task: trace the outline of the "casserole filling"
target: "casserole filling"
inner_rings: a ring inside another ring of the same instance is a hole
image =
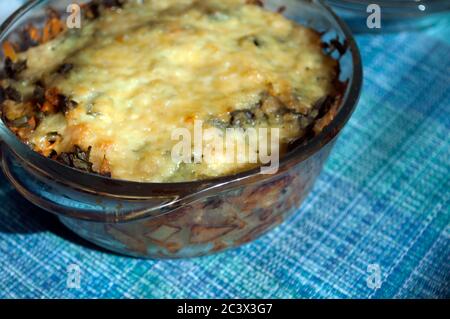
[[[20,138],[37,152],[79,169],[120,179],[144,182],[166,182],[195,180],[233,174],[260,165],[256,163],[230,162],[218,156],[211,162],[201,161],[184,162],[173,158],[173,148],[179,142],[173,136],[177,129],[184,128],[194,136],[195,124],[200,122],[211,134],[203,138],[204,148],[211,147],[211,139],[224,136],[228,129],[235,127],[234,138],[249,142],[245,131],[250,128],[279,128],[279,144],[272,152],[286,153],[293,142],[302,143],[322,130],[333,119],[340,97],[338,80],[339,62],[325,53],[320,34],[286,19],[282,14],[265,10],[259,1],[239,0],[174,0],[118,1],[95,1],[82,8],[81,28],[70,29],[54,11],[42,30],[27,26],[28,45],[23,51],[8,42],[3,43],[5,62],[0,87],[1,118]],[[257,145],[253,152],[260,153]]]

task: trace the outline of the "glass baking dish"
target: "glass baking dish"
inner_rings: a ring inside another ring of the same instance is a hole
[[[341,68],[340,81],[347,83],[345,93],[337,114],[334,119],[322,132],[305,144],[298,146],[281,159],[279,173],[263,176],[258,168],[235,175],[207,180],[181,183],[141,183],[118,180],[82,172],[39,155],[24,144],[0,121],[0,137],[2,141],[2,167],[7,178],[22,195],[36,205],[57,215],[63,224],[82,237],[100,246],[125,255],[148,258],[182,258],[209,254],[247,243],[259,237],[280,223],[296,211],[311,189],[329,155],[336,139],[357,105],[362,83],[362,69],[359,51],[349,29],[328,7],[318,0],[272,0],[263,2],[268,9],[280,11],[289,18],[321,32],[324,42],[336,43],[337,39],[346,50],[341,57]],[[71,1],[52,1],[38,0],[29,2],[15,13],[0,27],[0,41],[11,40],[27,22],[39,23],[45,17],[45,8],[50,5],[64,15]]]
[[[450,14],[450,1],[446,0],[380,0],[376,1],[370,0],[325,0],[350,27],[353,32],[361,33],[374,32],[394,32],[421,29],[429,27],[437,23],[446,15]],[[380,10],[380,28],[369,28],[367,22],[368,18],[373,11],[374,5],[378,6]]]

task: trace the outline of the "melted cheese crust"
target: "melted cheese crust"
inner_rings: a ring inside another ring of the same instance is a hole
[[[65,114],[59,113],[46,115],[26,140],[39,152],[49,148],[45,140],[49,132],[57,132],[62,138],[52,147],[57,153],[70,152],[75,144],[84,149],[92,146],[91,159],[94,170],[99,170],[106,159],[113,178],[145,182],[185,181],[231,174],[250,168],[256,164],[229,164],[218,161],[214,163],[182,164],[171,160],[171,151],[177,141],[172,140],[172,131],[178,128],[186,128],[192,131],[194,120],[203,120],[207,128],[212,119],[227,121],[233,111],[245,109],[258,104],[263,94],[275,96],[285,104],[299,110],[311,108],[316,101],[335,92],[333,84],[337,76],[337,62],[322,52],[320,35],[287,19],[280,14],[270,12],[243,0],[169,0],[164,1],[150,0],[146,1],[130,1],[122,9],[104,11],[95,21],[83,20],[81,30],[69,30],[54,40],[31,49],[21,54],[28,66],[17,86],[24,93],[39,79],[48,87],[55,87],[79,105]],[[298,126],[281,121],[270,126],[280,128],[281,148],[302,133]],[[63,63],[73,64],[73,69],[64,76],[54,71]]]

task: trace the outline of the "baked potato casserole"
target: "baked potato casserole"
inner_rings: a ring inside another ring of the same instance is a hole
[[[142,182],[172,182],[196,180],[232,174],[255,167],[258,163],[230,163],[219,158],[212,162],[182,162],[172,160],[172,150],[177,141],[172,137],[175,129],[184,128],[193,133],[196,121],[202,121],[204,128],[221,137],[229,128],[238,128],[234,137],[238,140],[246,139],[247,128],[279,128],[279,150],[281,157],[293,145],[304,142],[319,132],[333,119],[342,90],[339,80],[339,62],[330,55],[318,32],[299,25],[278,13],[265,10],[260,1],[238,0],[152,0],[106,1],[93,1],[82,7],[81,28],[69,28],[56,11],[50,11],[48,20],[41,29],[30,24],[25,29],[23,43],[3,42],[4,66],[0,86],[1,117],[16,135],[37,152],[77,169],[118,179]]]

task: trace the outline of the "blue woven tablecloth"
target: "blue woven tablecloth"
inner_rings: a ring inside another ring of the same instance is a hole
[[[14,190],[0,172],[0,297],[63,298],[106,298],[117,297],[180,298],[249,297],[274,298],[348,297],[365,298],[392,297],[450,297],[450,22],[448,17],[431,29],[393,34],[357,36],[365,68],[365,84],[359,107],[343,133],[312,193],[299,211],[281,226],[257,241],[241,248],[217,255],[195,259],[174,261],[147,261],[118,256],[99,250],[79,239],[59,224],[55,217],[31,205]],[[79,289],[67,285],[68,267],[72,264],[79,265],[81,272]],[[6,14],[5,1],[0,6],[0,17]]]

